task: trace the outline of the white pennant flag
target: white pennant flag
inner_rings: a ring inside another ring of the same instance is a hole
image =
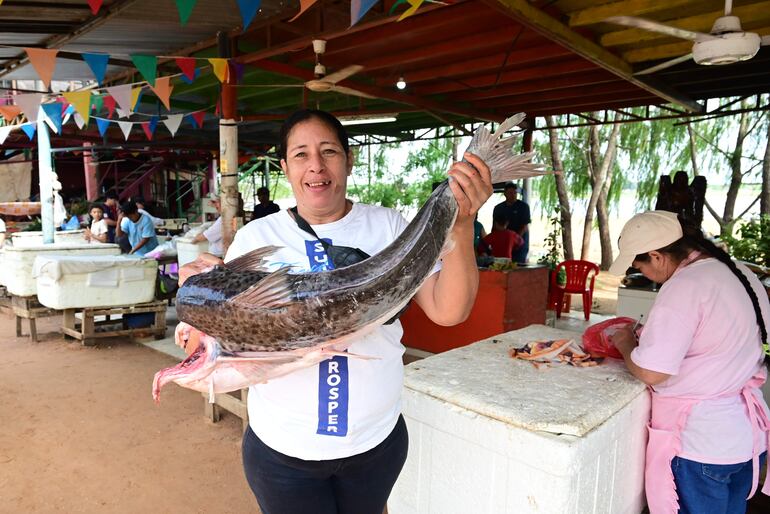
[[[23,112],[29,122],[36,122],[38,118],[38,113],[40,109],[40,105],[45,94],[39,93],[31,93],[29,94],[20,94],[13,97],[15,104],[22,109]]]
[[[119,118],[125,118],[129,117],[132,112],[131,111],[127,111],[118,107],[116,109]]]
[[[175,114],[173,115],[168,115],[166,119],[162,120],[164,124],[169,131],[172,135],[174,137],[182,121],[184,114]]]
[[[133,106],[132,103],[132,86],[130,85],[123,85],[110,87],[106,88],[107,93],[114,98],[117,104],[123,112],[130,113]]]
[[[85,122],[81,115],[80,114],[76,112],[73,116],[75,122],[78,128],[79,129],[83,129]]]
[[[124,138],[127,142],[128,138],[133,126],[132,122],[119,121],[117,122],[120,127],[120,128],[124,135]]]
[[[0,145],[3,144],[13,128],[17,128],[13,126],[3,126],[1,127],[0,128]]]

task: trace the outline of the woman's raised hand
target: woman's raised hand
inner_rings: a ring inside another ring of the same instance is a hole
[[[459,205],[458,217],[457,221],[461,223],[472,223],[474,217],[483,204],[488,200],[493,191],[491,179],[491,172],[482,159],[471,153],[467,152],[463,155],[468,162],[459,161],[454,163],[447,174],[455,180],[449,180],[449,185]]]

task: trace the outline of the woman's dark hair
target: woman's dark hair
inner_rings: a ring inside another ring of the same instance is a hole
[[[682,227],[683,237],[665,247],[655,250],[661,253],[670,255],[676,260],[680,262],[686,258],[692,251],[696,250],[715,258],[727,266],[743,285],[752,303],[763,344],[768,343],[768,335],[757,296],[747,277],[738,268],[728,253],[709,240],[705,238],[701,229],[686,222],[679,215],[679,222]],[[650,260],[649,252],[635,256],[636,261],[646,262]],[[765,354],[765,364],[770,368],[770,355]]]
[[[281,128],[280,135],[280,143],[278,149],[280,158],[286,159],[287,155],[287,150],[288,138],[292,129],[298,124],[315,118],[325,124],[335,132],[340,143],[343,148],[346,155],[349,151],[348,135],[344,127],[336,117],[326,111],[311,109],[302,109],[294,112],[285,120]]]

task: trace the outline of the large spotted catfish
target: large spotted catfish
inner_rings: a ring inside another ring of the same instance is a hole
[[[153,396],[158,400],[160,389],[168,382],[211,394],[231,391],[268,380],[320,362],[345,351],[352,341],[389,320],[404,307],[429,276],[437,261],[452,246],[449,236],[459,209],[446,180],[434,190],[426,203],[399,237],[381,252],[351,266],[322,272],[293,274],[287,267],[270,273],[262,265],[277,247],[260,248],[210,271],[189,278],[178,291],[176,302],[180,323],[176,331],[177,340],[197,335],[200,343],[196,351],[179,365],[157,372],[153,386]],[[468,150],[483,159],[490,169],[495,183],[544,174],[541,167],[530,162],[530,154],[513,154],[511,149],[517,137],[502,138],[503,134],[523,120],[520,114],[506,120],[493,135],[482,126],[474,134]],[[367,358],[344,352],[345,356]]]

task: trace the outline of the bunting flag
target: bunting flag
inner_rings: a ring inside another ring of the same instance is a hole
[[[8,124],[20,114],[22,110],[19,106],[15,105],[8,105],[6,106],[0,106],[0,113],[3,117]]]
[[[257,12],[261,4],[261,0],[237,0],[239,8],[243,22],[243,31],[249,26]]]
[[[52,103],[42,104],[42,109],[46,117],[45,120],[46,122],[56,134],[60,134],[62,129],[62,104],[57,102]]]
[[[0,145],[4,144],[4,143],[11,131],[14,127],[10,126],[4,126],[0,127]]]
[[[108,118],[112,119],[116,106],[116,101],[114,97],[110,95],[106,95],[101,97],[103,104],[107,108],[108,112]],[[99,112],[101,110],[96,108],[95,112]]]
[[[157,67],[157,57],[152,55],[132,54],[130,57],[133,63],[144,79],[148,82],[151,87],[155,86]]]
[[[235,81],[238,85],[242,80],[244,75],[245,69],[245,65],[241,63],[235,62],[231,62],[230,65],[234,68],[235,72]]]
[[[183,114],[175,114],[167,116],[167,118],[163,120],[163,123],[169,131],[174,138],[184,116]]]
[[[87,90],[86,91],[68,92],[64,92],[63,96],[71,105],[80,116],[86,126],[88,124],[90,116],[91,98],[91,91]]]
[[[122,85],[105,88],[109,95],[113,97],[118,106],[125,112],[130,112],[133,106],[133,101],[132,86],[128,84],[126,85]]]
[[[104,105],[104,97],[100,95],[95,95],[97,96],[93,96],[92,109],[95,113],[100,113]],[[114,110],[114,106],[113,104],[113,108]]]
[[[142,121],[141,126],[148,140],[152,140],[153,136],[153,131],[150,126],[150,122],[143,122]]]
[[[398,18],[397,22],[399,22],[410,16],[414,14],[422,4],[425,0],[406,0],[406,2],[410,4],[410,7]]]
[[[193,84],[194,80],[198,78],[200,74],[200,68],[196,68],[194,71],[193,77],[192,78],[188,78],[184,73],[181,77],[181,78],[185,83],[189,84]]]
[[[128,111],[121,109],[119,106],[116,110],[118,114],[118,118],[125,118],[129,117],[132,113],[131,111]]]
[[[17,106],[20,107],[25,116],[29,122],[36,122],[38,117],[39,107],[45,94],[39,93],[31,93],[27,94],[14,95],[14,100]]]
[[[103,3],[103,0],[88,0],[88,3],[90,7],[91,11],[93,15],[96,15],[100,9]]]
[[[104,137],[110,123],[110,121],[105,119],[100,118],[96,118],[96,120],[99,132],[101,137]]]
[[[189,81],[194,81],[196,74],[196,59],[187,57],[176,57],[175,61],[177,65],[184,75]]]
[[[78,113],[76,111],[73,117],[78,128],[79,129],[83,129],[86,124],[82,116]]]
[[[129,137],[133,124],[132,122],[123,121],[119,121],[117,122],[120,128],[124,135],[124,140],[127,141]]]
[[[151,86],[152,90],[164,105],[167,110],[171,110],[170,103],[170,97],[173,90],[173,86],[171,83],[171,77],[161,77],[156,80],[155,87]]]
[[[136,87],[131,89],[131,106],[129,114],[135,110],[141,98],[142,94],[142,87]]]
[[[106,54],[84,53],[82,55],[83,59],[87,64],[91,70],[99,85],[101,85],[103,81],[110,56]]]
[[[224,83],[228,80],[229,72],[228,59],[222,58],[209,58],[208,60],[212,67],[214,73],[220,82]]]
[[[197,0],[176,0],[176,5],[179,13],[181,25],[185,25],[189,19]]]
[[[292,22],[303,14],[308,9],[312,6],[318,1],[316,0],[300,0],[300,10],[294,17],[289,20],[289,22]]]
[[[350,26],[352,27],[362,19],[365,15],[379,0],[351,0],[350,12],[351,22]]]
[[[36,128],[36,123],[28,123],[21,126],[22,129],[25,133],[29,139],[31,141],[32,141],[35,135],[37,129]]]
[[[31,63],[47,90],[50,86],[50,83],[53,76],[56,65],[56,56],[59,50],[57,49],[30,48],[24,48]]]
[[[199,112],[190,113],[189,115],[194,128],[198,129],[202,127],[205,114],[205,111],[197,111]]]

